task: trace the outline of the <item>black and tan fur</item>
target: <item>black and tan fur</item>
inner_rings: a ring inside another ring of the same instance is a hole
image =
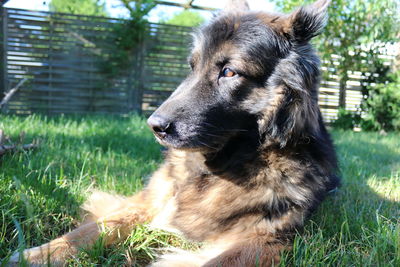
[[[168,147],[165,162],[153,176],[144,190],[129,198],[116,197],[103,193],[95,193],[84,206],[91,216],[77,229],[45,245],[24,251],[24,256],[33,264],[46,263],[48,259],[55,264],[62,264],[66,258],[76,253],[80,247],[92,244],[99,236],[103,228],[108,229],[105,239],[106,244],[111,244],[126,237],[138,223],[150,222],[153,226],[179,232],[191,240],[204,242],[204,248],[196,252],[183,251],[161,257],[153,266],[255,266],[270,266],[278,263],[280,252],[290,246],[295,231],[303,226],[305,219],[318,205],[330,190],[338,186],[337,165],[333,145],[322,121],[317,101],[319,78],[319,60],[308,41],[323,29],[326,18],[327,1],[321,0],[312,5],[301,8],[289,15],[242,11],[223,12],[210,23],[195,33],[192,53],[190,57],[191,73],[150,118],[148,122],[160,143]],[[18,254],[12,260],[18,261]]]

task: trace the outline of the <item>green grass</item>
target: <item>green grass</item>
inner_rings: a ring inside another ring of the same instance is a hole
[[[335,131],[333,135],[339,157],[343,181],[343,185],[337,193],[327,199],[305,228],[304,232],[296,237],[293,251],[285,255],[285,262],[295,266],[400,266],[400,134],[390,134],[383,136],[376,133],[357,133],[349,131]]]
[[[5,155],[0,160],[0,259],[7,259],[17,248],[35,246],[48,241],[76,227],[79,221],[79,207],[93,188],[128,195],[142,188],[142,178],[151,174],[162,160],[160,149],[142,118],[135,116],[128,118],[98,116],[49,118],[41,116],[20,117],[0,115],[0,127],[15,140],[21,131],[26,132],[26,143],[38,137],[41,143],[40,148],[33,151]],[[292,251],[283,255],[282,266],[400,266],[400,134],[389,133],[386,137],[375,133],[356,133],[348,131],[334,131],[333,137],[337,146],[343,179],[343,187],[326,200],[307,224],[303,232],[297,235]],[[105,249],[100,239],[93,250],[83,249],[78,257],[68,261],[73,266],[92,266],[97,264],[113,266],[126,265],[144,265],[153,258],[158,248],[172,245],[185,248],[194,246],[177,237],[163,232],[151,231],[145,226],[139,226],[124,243]]]

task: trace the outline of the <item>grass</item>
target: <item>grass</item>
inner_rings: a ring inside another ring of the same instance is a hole
[[[142,179],[155,170],[162,159],[159,146],[155,142],[143,119],[137,116],[126,118],[98,116],[76,117],[52,117],[37,116],[21,117],[0,115],[0,127],[15,140],[21,131],[26,132],[26,143],[40,137],[41,147],[35,151],[7,154],[1,158],[0,187],[0,259],[6,259],[18,248],[35,246],[48,241],[76,227],[79,221],[79,208],[92,188],[128,195],[142,188]],[[282,266],[400,266],[400,134],[391,133],[385,136],[374,133],[356,133],[348,131],[333,131],[333,137],[338,149],[344,185],[338,192],[329,197],[312,217],[302,232],[297,235],[292,251],[283,254]],[[190,248],[194,246],[175,236],[164,232],[151,231],[144,225],[135,229],[127,240],[116,246],[105,248],[100,239],[93,249],[83,249],[77,257],[69,261],[70,266],[91,266],[96,265],[113,266],[126,265],[141,266],[147,264],[162,247],[173,246]]]

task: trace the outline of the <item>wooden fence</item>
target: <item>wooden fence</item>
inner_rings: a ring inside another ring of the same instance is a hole
[[[108,18],[13,9],[4,9],[2,15],[4,27],[3,28],[4,76],[1,86],[5,92],[23,78],[28,77],[30,81],[14,97],[7,107],[9,112],[20,114],[29,114],[34,112],[53,113],[109,113],[126,114],[132,111],[150,113],[173,91],[188,71],[186,59],[190,40],[191,28],[156,24],[149,24],[148,34],[142,44],[137,47],[133,57],[132,68],[122,71],[111,78],[101,70],[106,58],[116,51],[109,47],[115,39],[113,28],[119,20]]]
[[[187,59],[191,28],[150,23],[148,33],[141,44],[136,48],[130,69],[125,70],[110,78],[101,71],[101,66],[109,54],[116,52],[109,46],[115,39],[113,28],[121,20],[109,18],[34,11],[7,8],[2,10],[2,58],[3,70],[0,77],[1,86],[0,93],[7,91],[20,80],[26,77],[30,78],[29,83],[20,90],[7,107],[8,112],[20,114],[28,114],[36,112],[47,113],[108,113],[125,114],[134,111],[150,114],[176,88],[188,72]],[[328,79],[322,82],[319,99],[322,112],[326,121],[330,121],[336,117],[339,104],[339,82],[335,73],[331,72]],[[346,93],[346,109],[355,110],[359,107],[361,99],[361,73],[350,72],[351,81],[349,81]],[[324,65],[325,72],[332,69]]]

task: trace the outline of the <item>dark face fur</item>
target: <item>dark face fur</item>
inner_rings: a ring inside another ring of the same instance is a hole
[[[317,92],[319,77],[319,61],[308,41],[322,29],[325,21],[326,5],[317,4],[302,8],[289,15],[258,13],[251,12],[222,14],[200,30],[194,37],[194,46],[189,60],[192,71],[177,89],[154,113],[148,121],[160,143],[173,148],[199,150],[207,153],[220,150],[234,140],[241,139],[242,143],[253,142],[245,145],[255,146],[268,142],[283,147],[314,135],[319,129],[320,117],[317,101]]]

